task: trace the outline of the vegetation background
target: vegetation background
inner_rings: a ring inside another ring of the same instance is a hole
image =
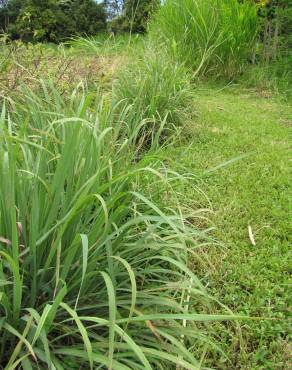
[[[291,234],[289,197],[292,183],[290,170],[292,73],[291,36],[292,4],[290,0],[165,0],[112,0],[100,2],[89,0],[0,0],[0,138],[0,369],[25,369],[150,369],[289,369],[291,365],[289,286],[291,282],[290,244]]]

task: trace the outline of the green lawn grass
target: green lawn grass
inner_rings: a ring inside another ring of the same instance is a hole
[[[216,237],[224,244],[223,248],[208,250],[208,256],[214,268],[206,273],[210,291],[236,313],[278,319],[245,322],[240,324],[242,329],[242,340],[239,346],[239,334],[227,328],[220,333],[221,344],[230,358],[231,364],[220,358],[214,359],[213,367],[223,369],[288,369],[292,346],[288,344],[289,282],[289,269],[291,273],[291,254],[289,254],[289,235],[291,243],[291,184],[291,142],[292,108],[278,99],[259,96],[254,92],[234,87],[221,90],[217,88],[201,88],[196,96],[197,117],[191,129],[191,139],[175,148],[165,149],[164,154],[174,162],[194,173],[209,170],[237,157],[243,157],[208,174],[201,186],[208,198],[208,202],[196,192],[182,190],[182,196],[187,197],[193,208],[204,205],[212,208],[211,219],[216,226]],[[248,226],[252,229],[256,245],[252,245],[249,237]]]

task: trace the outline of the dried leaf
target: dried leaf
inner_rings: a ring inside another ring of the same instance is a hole
[[[12,244],[13,243],[9,240],[0,236],[0,242],[1,242],[7,245],[11,246]]]
[[[161,340],[161,336],[157,332],[155,327],[150,320],[147,320],[146,323],[147,326],[157,338]]]
[[[255,246],[256,246],[256,244],[253,233],[251,226],[249,224],[248,229],[249,238],[250,240],[252,245]]]
[[[21,223],[22,222],[17,222],[18,237],[20,238],[23,234],[23,227]]]

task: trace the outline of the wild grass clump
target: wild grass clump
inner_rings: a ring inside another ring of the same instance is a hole
[[[248,68],[240,80],[243,85],[261,90],[265,90],[276,94],[280,94],[285,99],[291,101],[292,95],[292,57],[281,57],[276,60],[272,62],[268,63],[261,62],[258,64],[253,65]]]
[[[67,44],[70,48],[70,53],[84,52],[90,55],[96,55],[111,56],[119,54],[122,54],[125,50],[130,51],[131,47],[135,47],[135,53],[141,44],[142,46],[142,42],[143,37],[139,35],[118,34],[118,35],[103,33],[105,34],[98,34],[97,36],[85,37],[76,37],[70,40]]]
[[[132,108],[127,116],[127,130],[130,132],[134,131],[140,126],[140,122],[144,119],[144,124],[139,132],[139,136],[143,145],[149,146],[149,143],[159,143],[161,138],[173,133],[189,119],[189,114],[192,110],[194,96],[190,81],[190,77],[183,65],[174,60],[163,50],[158,50],[148,45],[141,58],[137,58],[133,63],[122,70],[118,77],[113,89],[114,100],[122,102],[119,104],[123,110],[127,106]]]
[[[179,60],[192,68],[195,75],[211,75],[217,77],[226,76],[231,78],[240,73],[243,67],[252,53],[257,31],[257,16],[256,7],[249,1],[239,2],[236,0],[167,0],[165,4],[158,13],[150,28],[150,33],[154,42],[165,43],[168,45],[168,50]]]
[[[141,162],[133,161],[135,154],[132,143],[137,139],[126,136],[123,126],[126,113],[100,96],[94,102],[91,96],[76,90],[66,102],[55,89],[43,83],[43,91],[36,94],[24,89],[20,102],[14,103],[9,115],[3,104],[0,125],[0,367],[7,369],[21,368],[77,369],[107,368],[112,369],[160,369],[172,368],[197,369],[202,365],[189,348],[202,340],[211,343],[195,323],[227,319],[229,316],[214,316],[192,311],[190,307],[202,308],[206,306],[205,312],[210,312],[209,300],[205,288],[188,266],[189,252],[195,253],[195,247],[209,238],[206,232],[197,230],[178,212],[169,209],[167,213],[156,205],[140,191],[138,184],[139,174],[147,172],[161,182],[174,175],[164,176],[159,167],[145,156]]]

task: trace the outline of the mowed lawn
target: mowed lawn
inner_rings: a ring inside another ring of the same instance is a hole
[[[214,88],[201,88],[195,99],[196,118],[188,141],[173,148],[166,149],[164,153],[172,162],[184,167],[194,174],[216,168],[204,176],[204,181],[200,184],[207,198],[199,196],[198,192],[182,190],[190,205],[194,208],[205,206],[212,209],[208,216],[216,227],[215,236],[224,245],[208,250],[208,258],[213,267],[208,272],[203,271],[204,276],[209,283],[209,291],[235,312],[257,317],[276,318],[272,320],[249,321],[241,323],[242,339],[240,344],[238,333],[228,329],[219,334],[225,350],[230,358],[231,363],[216,359],[218,369],[290,369],[292,364],[289,360],[292,353],[291,346],[288,342],[289,326],[289,276],[291,272],[291,254],[290,250],[292,237],[291,189],[292,185],[291,169],[292,165],[292,108],[286,103],[268,95],[233,87],[224,89]]]

